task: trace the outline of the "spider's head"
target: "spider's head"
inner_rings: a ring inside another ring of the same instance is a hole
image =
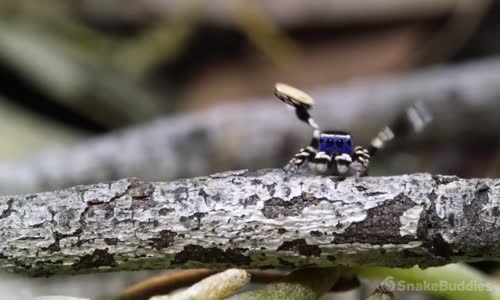
[[[328,132],[321,133],[320,138],[320,151],[322,151],[329,155],[333,153],[336,155],[345,154],[352,155],[353,151],[352,141],[351,136],[349,133],[337,131],[330,131]]]

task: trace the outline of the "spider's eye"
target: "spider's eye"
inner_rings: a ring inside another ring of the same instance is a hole
[[[320,138],[319,141],[321,143],[323,143],[324,139],[322,138]]]
[[[342,147],[344,145],[344,141],[340,139],[336,140],[336,143],[337,147]]]
[[[351,145],[351,140],[347,140],[346,144],[347,142],[347,145]]]
[[[333,146],[334,142],[333,139],[329,138],[328,140],[327,138],[327,146]]]

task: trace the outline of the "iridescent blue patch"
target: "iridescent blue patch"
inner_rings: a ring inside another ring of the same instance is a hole
[[[329,155],[334,154],[334,155],[347,154],[352,155],[353,151],[352,142],[351,136],[349,134],[337,133],[322,133],[320,137],[320,151],[322,151]]]

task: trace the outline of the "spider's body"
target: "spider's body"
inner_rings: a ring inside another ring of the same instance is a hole
[[[294,106],[298,119],[307,123],[314,129],[313,137],[309,146],[300,150],[289,163],[285,168],[288,170],[294,170],[300,167],[306,162],[309,167],[314,173],[343,176],[361,176],[367,174],[370,161],[374,154],[388,142],[392,140],[397,136],[404,136],[414,132],[419,132],[430,122],[431,116],[421,104],[415,104],[406,110],[406,114],[402,115],[398,118],[389,126],[380,131],[372,141],[368,149],[358,146],[354,147],[350,133],[339,131],[328,131],[322,132],[317,124],[309,114],[308,110],[313,106],[314,102],[312,98],[303,92],[297,89],[282,83],[276,83],[274,93],[279,99],[289,105]]]
[[[319,146],[319,150],[324,152],[328,155],[334,155],[334,156],[342,154],[347,154],[352,156],[353,152],[352,140],[350,134],[346,132],[336,131],[327,131],[320,134]]]

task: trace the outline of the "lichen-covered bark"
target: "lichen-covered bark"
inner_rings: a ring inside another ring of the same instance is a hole
[[[140,127],[125,130],[86,141],[72,146],[51,150],[21,161],[0,163],[0,193],[4,195],[45,191],[127,177],[137,177],[147,180],[163,181],[205,175],[218,171],[245,168],[281,167],[301,147],[308,144],[312,133],[310,128],[297,120],[293,113],[283,104],[271,96],[273,83],[270,83],[269,97],[264,101],[222,106],[206,111],[158,120]],[[489,59],[484,61],[456,66],[448,66],[390,78],[360,81],[341,87],[333,87],[308,91],[317,101],[312,113],[322,128],[352,131],[356,144],[365,144],[393,117],[412,101],[426,100],[436,119],[421,137],[444,142],[465,132],[480,132],[500,127],[498,104],[500,93],[500,59]]]
[[[360,179],[290,175],[280,170],[263,170],[252,172],[243,170],[165,183],[151,183],[130,179],[87,186],[79,186],[61,191],[21,196],[5,196],[0,198],[0,267],[9,271],[23,272],[35,275],[120,270],[157,269],[202,266],[211,268],[236,266],[245,268],[349,265],[377,265],[406,267],[418,264],[425,266],[445,264],[450,262],[500,258],[500,179],[460,179],[456,177],[419,174],[390,177],[365,177]]]

